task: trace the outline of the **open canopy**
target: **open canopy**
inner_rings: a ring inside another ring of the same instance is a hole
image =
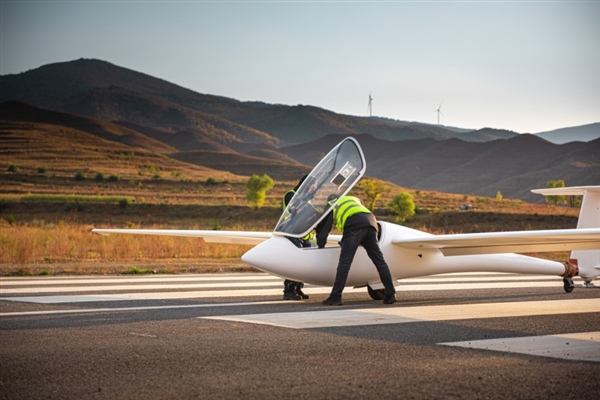
[[[329,200],[341,198],[357,183],[364,174],[366,167],[365,159],[359,144],[354,138],[348,137],[331,150],[317,165],[311,172],[299,188],[294,196],[287,206],[275,228],[274,233],[294,237],[304,237],[327,215],[335,202]]]

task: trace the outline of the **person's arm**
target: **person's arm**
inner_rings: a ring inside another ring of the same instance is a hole
[[[332,228],[333,217],[332,216],[332,211],[317,225],[316,230],[317,240],[317,244],[319,248],[324,248],[327,242],[328,236]]]

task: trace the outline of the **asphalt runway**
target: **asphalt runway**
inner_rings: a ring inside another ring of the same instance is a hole
[[[600,289],[576,289],[571,293],[564,293],[561,278],[504,274],[454,274],[401,281],[394,306],[371,300],[364,288],[345,290],[343,307],[321,305],[331,288],[305,286],[309,301],[282,301],[282,280],[266,274],[236,274],[0,278],[0,398],[7,399],[348,399],[368,398],[391,399],[598,399],[600,394]]]

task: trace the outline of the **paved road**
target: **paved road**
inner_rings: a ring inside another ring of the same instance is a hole
[[[497,398],[526,399],[568,398],[597,399],[600,392],[600,289],[577,289],[571,294],[564,293],[560,278],[499,274],[457,274],[404,281],[397,289],[399,302],[391,306],[370,300],[365,289],[347,289],[342,307],[322,306],[330,288],[306,286],[309,301],[281,301],[282,280],[263,274],[212,274],[96,277],[0,278],[0,398],[119,399],[356,399],[360,398],[403,399],[493,399]]]

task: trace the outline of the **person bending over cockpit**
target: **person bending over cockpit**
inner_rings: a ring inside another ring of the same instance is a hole
[[[385,296],[383,304],[392,304],[396,302],[395,291],[389,268],[378,245],[377,238],[378,225],[376,219],[369,209],[362,205],[358,198],[351,196],[343,196],[335,205],[332,210],[316,227],[318,248],[324,248],[333,224],[343,233],[341,244],[341,250],[337,268],[335,282],[329,297],[322,303],[328,305],[342,305],[342,295],[353,259],[359,246],[362,245],[378,271],[381,281],[385,288],[384,292]],[[333,204],[337,196],[332,195],[328,198],[329,204]]]

